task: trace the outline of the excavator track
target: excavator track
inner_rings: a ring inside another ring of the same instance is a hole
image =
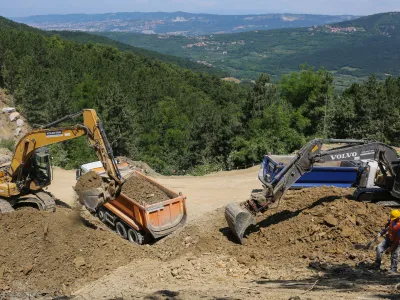
[[[54,212],[56,209],[56,204],[54,196],[51,193],[47,192],[41,191],[36,193],[35,194],[35,195],[39,200],[41,204],[42,208],[42,210]]]
[[[5,200],[1,199],[0,200],[0,213],[4,213],[13,212],[14,210],[9,202]]]
[[[396,207],[400,206],[400,202],[395,198],[391,195],[390,191],[380,188],[360,188],[355,191],[353,195],[356,200],[358,201],[365,202],[374,203],[378,205],[392,207]]]

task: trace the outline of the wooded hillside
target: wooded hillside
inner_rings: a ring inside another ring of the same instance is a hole
[[[261,161],[263,155],[269,152],[280,154],[289,153],[299,148],[309,139],[316,137],[361,138],[375,139],[398,145],[400,128],[400,78],[390,78],[380,83],[373,76],[362,85],[355,84],[340,95],[334,94],[331,74],[323,69],[317,71],[307,67],[282,77],[277,84],[272,84],[269,75],[262,74],[254,84],[240,85],[223,81],[218,76],[194,72],[141,55],[120,51],[114,47],[90,44],[81,44],[20,27],[8,22],[6,26],[0,22],[0,86],[13,95],[18,108],[28,119],[31,124],[44,124],[84,108],[93,108],[97,110],[105,124],[106,131],[116,155],[124,155],[134,159],[146,161],[158,171],[165,174],[190,172],[200,174],[223,168],[240,167]],[[90,149],[83,140],[54,146],[53,153],[58,164],[64,167],[75,167],[80,164],[95,159]]]

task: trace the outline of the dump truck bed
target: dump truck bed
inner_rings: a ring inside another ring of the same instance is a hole
[[[137,171],[134,171],[136,175],[154,185],[164,192],[170,199],[168,200],[152,204],[146,204],[145,201],[139,202],[141,200],[134,200],[122,192],[117,198],[105,204],[104,207],[114,214],[129,226],[139,231],[144,231],[156,239],[166,236],[185,224],[187,219],[186,204],[186,197],[179,193],[179,194],[163,186],[152,179],[144,175]]]

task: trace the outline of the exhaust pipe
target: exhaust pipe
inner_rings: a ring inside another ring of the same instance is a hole
[[[251,225],[256,225],[256,220],[255,215],[248,210],[244,207],[237,203],[232,203],[226,206],[225,213],[225,217],[229,227],[232,232],[240,243],[243,244],[243,236],[247,228]]]

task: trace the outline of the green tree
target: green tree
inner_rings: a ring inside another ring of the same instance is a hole
[[[309,137],[317,135],[322,136],[324,133],[325,121],[325,115],[328,103],[332,101],[333,93],[333,77],[324,69],[320,69],[316,71],[306,65],[302,65],[300,72],[294,72],[289,75],[283,76],[279,86],[280,86],[280,93],[282,98],[289,103],[296,109],[300,111],[303,116],[310,120],[309,126],[305,130],[305,135]]]

